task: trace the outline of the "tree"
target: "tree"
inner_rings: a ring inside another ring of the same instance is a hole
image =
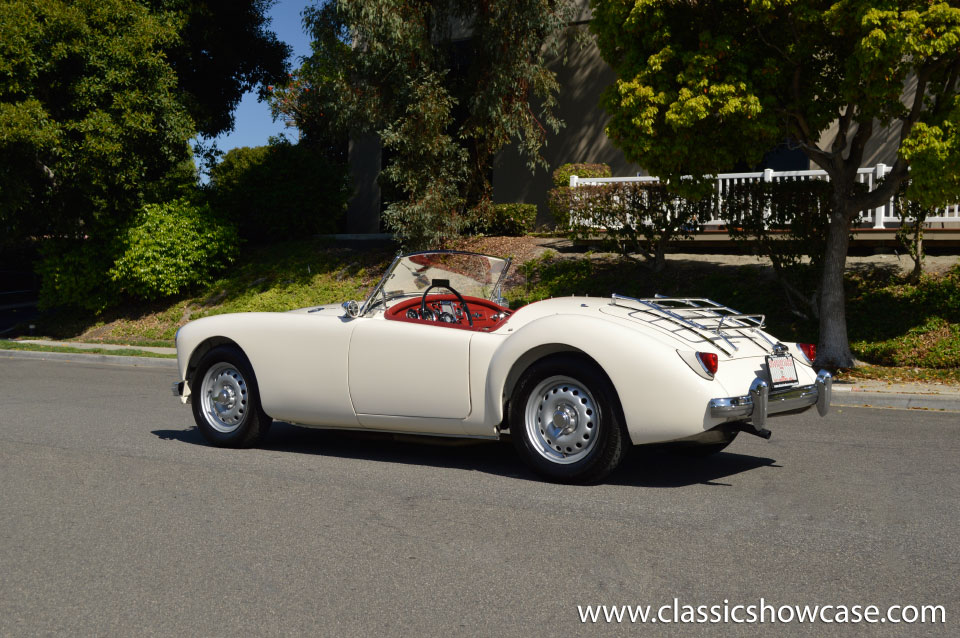
[[[0,0],[0,158],[0,224],[5,230],[1,241],[14,242],[28,236],[97,236],[119,226],[141,206],[144,190],[189,159],[188,139],[193,135],[193,123],[178,99],[175,74],[165,59],[164,48],[178,37],[169,15],[153,15],[133,0],[42,0],[28,1]]]
[[[539,154],[548,128],[556,131],[561,124],[554,113],[557,80],[547,67],[566,19],[567,3],[548,0],[491,0],[480,3],[463,0],[334,0],[306,10],[304,20],[314,37],[313,52],[295,76],[296,82],[277,95],[277,110],[310,134],[332,130],[376,133],[383,145],[388,163],[382,173],[395,196],[385,211],[386,222],[408,246],[440,245],[463,229],[472,217],[489,211],[491,188],[489,176],[495,154],[515,140],[532,165],[545,164]]]
[[[212,200],[215,208],[238,224],[241,236],[247,241],[254,243],[293,239],[316,234],[337,232],[350,192],[350,180],[344,165],[331,159],[310,145],[303,143],[294,145],[284,140],[276,140],[271,145],[256,147],[243,147],[230,150],[211,171]]]
[[[261,98],[267,97],[269,85],[280,83],[285,78],[290,47],[279,40],[269,28],[271,19],[265,14],[277,0],[141,0],[156,13],[168,13],[177,21],[179,37],[168,42],[165,48],[167,58],[177,75],[177,84],[182,102],[186,105],[200,133],[209,138],[231,130],[234,125],[234,110],[245,93],[257,88]]]
[[[593,27],[602,55],[618,75],[601,100],[611,116],[607,132],[629,157],[676,184],[681,174],[708,175],[743,164],[756,164],[764,151],[786,138],[795,140],[811,160],[826,170],[831,182],[829,227],[824,252],[819,305],[820,326],[819,365],[850,366],[853,362],[846,331],[843,276],[851,223],[860,210],[877,207],[890,200],[913,166],[908,195],[929,206],[960,196],[960,178],[943,169],[960,165],[960,9],[957,2],[849,0],[709,0],[695,3],[670,0],[594,0]],[[890,174],[868,191],[855,180],[869,140],[885,126],[896,129],[899,154]],[[838,132],[824,147],[819,143],[833,123]]]

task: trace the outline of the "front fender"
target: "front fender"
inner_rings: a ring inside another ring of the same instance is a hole
[[[200,319],[184,325],[177,334],[178,363],[182,379],[187,379],[190,362],[196,349],[211,340],[231,342],[241,349],[248,359],[257,377],[261,403],[267,414],[274,418],[298,423],[356,427],[358,422],[350,400],[347,372],[348,351],[351,333],[355,323],[338,316],[323,316],[316,314],[274,313],[237,313],[220,315]]]
[[[485,408],[489,416],[503,420],[504,404],[523,371],[536,360],[555,352],[578,351],[592,358],[608,376],[619,398],[631,440],[635,444],[667,441],[697,434],[719,423],[718,419],[709,416],[709,400],[726,390],[719,381],[701,378],[679,357],[675,347],[638,330],[629,323],[598,317],[556,314],[534,320],[509,335],[493,354],[486,379],[487,392]]]

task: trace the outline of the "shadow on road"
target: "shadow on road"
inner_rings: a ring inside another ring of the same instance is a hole
[[[275,422],[259,448],[266,450],[351,459],[467,470],[522,480],[540,481],[538,477],[525,467],[509,442],[502,442],[355,431],[324,430],[294,426],[283,422]],[[778,467],[774,459],[724,452],[705,458],[690,458],[665,452],[634,448],[619,469],[605,480],[605,484],[658,488],[673,488],[694,485],[731,486],[721,480],[737,474],[763,467]],[[170,440],[197,445],[207,445],[196,426],[183,430],[156,430],[151,433],[163,440]]]
[[[625,460],[618,471],[607,479],[606,483],[644,487],[668,488],[683,487],[698,484],[714,486],[730,486],[733,484],[721,481],[740,473],[764,467],[779,467],[774,459],[727,452],[722,452],[703,458],[690,457],[664,451],[657,451],[635,448]]]
[[[151,432],[160,439],[166,441],[177,441],[200,445],[204,445],[205,441],[195,425],[184,430],[155,430]]]

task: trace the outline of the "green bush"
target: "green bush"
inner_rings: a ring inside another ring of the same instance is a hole
[[[573,189],[568,186],[559,186],[548,191],[547,198],[547,206],[554,220],[556,228],[565,231],[570,227],[570,212],[572,205]]]
[[[570,225],[570,215],[573,193],[569,186],[570,176],[575,175],[586,178],[612,177],[610,165],[595,163],[568,163],[560,166],[553,172],[553,180],[555,187],[547,193],[547,204],[557,228],[564,230],[568,229]]]
[[[671,241],[691,238],[692,234],[700,230],[702,222],[708,218],[715,205],[713,197],[709,196],[699,199],[686,199],[671,192],[661,182],[615,182],[569,189],[568,203],[570,214],[568,233],[572,239],[590,239],[599,237],[604,247],[624,253],[640,253],[650,260],[658,273],[664,267],[667,248]]]
[[[494,204],[490,206],[487,218],[476,223],[474,231],[488,235],[501,236],[521,236],[533,231],[536,223],[537,208],[535,204],[511,203],[504,204]]]
[[[211,200],[218,213],[236,222],[241,236],[252,244],[300,238],[311,235],[338,232],[351,192],[349,174],[343,163],[329,159],[323,152],[302,144],[279,142],[266,146],[237,148],[226,153],[221,162],[211,170]]]
[[[171,296],[198,285],[209,284],[217,274],[234,261],[238,252],[239,238],[235,226],[213,215],[208,205],[197,206],[182,198],[165,204],[147,204],[128,228],[121,234],[116,243],[116,259],[109,271],[109,278],[119,291],[135,297],[150,300]]]
[[[940,317],[932,316],[924,324],[911,328],[904,334],[888,340],[879,342],[855,341],[850,345],[857,355],[874,364],[892,366],[915,366],[931,368],[960,368],[960,325],[948,321]]]
[[[112,264],[113,242],[87,238],[83,240],[47,240],[40,246],[40,259],[37,266],[37,272],[41,279],[38,303],[41,310],[64,306],[99,312],[118,300],[118,292],[108,274]]]
[[[611,169],[609,165],[600,163],[570,163],[559,166],[553,173],[553,182],[556,187],[569,187],[569,183],[571,175],[576,175],[583,178],[595,178],[612,177]]]

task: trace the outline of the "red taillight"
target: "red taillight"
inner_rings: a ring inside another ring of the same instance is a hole
[[[807,343],[797,343],[798,347],[807,359],[811,364],[815,361],[816,357],[816,345]]]
[[[697,352],[696,355],[701,364],[710,375],[715,375],[718,369],[718,355],[714,353]]]

